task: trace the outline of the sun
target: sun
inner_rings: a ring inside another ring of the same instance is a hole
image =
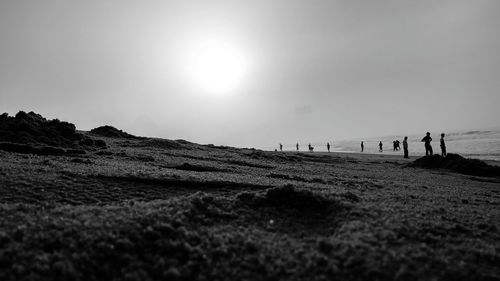
[[[248,62],[243,51],[236,46],[221,40],[205,40],[197,44],[191,50],[188,58],[187,67],[190,82],[197,90],[214,95],[224,95],[229,94],[236,90],[239,85],[243,82],[248,70]]]

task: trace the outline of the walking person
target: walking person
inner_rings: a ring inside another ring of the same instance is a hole
[[[330,151],[330,144],[331,143],[327,142],[327,149],[329,153]]]
[[[361,152],[365,151],[364,150],[364,143],[362,140],[361,145]]]
[[[404,158],[409,158],[408,151],[408,144],[407,140],[408,138],[409,137],[405,136],[403,142]]]
[[[432,147],[430,143],[431,143],[432,139],[430,136],[430,132],[427,132],[425,137],[421,140],[422,143],[423,141],[425,145],[426,155],[426,156],[431,155],[431,156],[433,155],[433,151]]]
[[[280,142],[279,147],[280,151],[282,151],[283,146]]]
[[[383,145],[381,141],[379,143],[379,152],[383,152]]]
[[[296,149],[298,153],[299,150],[299,143],[296,143]]]
[[[444,139],[445,135],[446,134],[442,133],[441,136],[440,142],[441,152],[442,157],[446,157],[447,153],[446,151],[446,147]]]

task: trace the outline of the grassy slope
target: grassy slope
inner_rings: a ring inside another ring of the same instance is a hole
[[[0,280],[98,279],[103,280],[330,280],[434,280],[500,280],[500,184],[498,180],[460,175],[455,173],[406,167],[406,162],[389,157],[280,153],[212,147],[158,140],[123,140],[104,138],[110,149],[91,152],[81,157],[31,155],[0,152]]]

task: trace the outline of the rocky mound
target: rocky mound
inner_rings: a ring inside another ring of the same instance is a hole
[[[40,115],[33,112],[27,113],[23,111],[19,111],[14,117],[10,116],[6,113],[0,115],[0,142],[7,144],[24,144],[34,147],[42,145],[43,146],[71,148],[106,147],[106,143],[101,140],[95,140],[76,132],[76,128],[74,124],[56,119],[48,120]],[[4,145],[4,147],[14,147],[11,145]],[[30,151],[24,148],[22,150]]]
[[[296,188],[292,185],[285,185],[285,186],[268,189],[263,196],[252,193],[244,192],[239,194],[238,198],[241,202],[255,206],[262,207],[269,207],[283,209],[289,211],[296,211],[298,215],[319,215],[326,216],[343,208],[346,206],[340,206],[339,202],[323,195],[306,190]]]
[[[445,157],[438,155],[426,156],[418,159],[409,165],[414,167],[433,168],[439,168],[452,170],[464,174],[473,175],[477,176],[496,177],[500,177],[500,167],[493,166],[489,165],[482,161],[477,159],[467,159],[457,154],[450,154]]]
[[[118,129],[112,126],[106,125],[105,126],[101,126],[93,129],[89,132],[95,135],[106,137],[115,138],[127,138],[132,139],[139,138],[135,136]]]

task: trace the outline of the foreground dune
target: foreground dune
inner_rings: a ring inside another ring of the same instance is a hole
[[[0,280],[335,280],[500,280],[500,179],[459,174],[452,171],[409,167],[411,161],[393,156],[327,153],[284,153],[199,145],[186,142],[155,139],[97,137],[107,144],[107,148],[93,148],[79,154],[38,155],[0,151]]]

